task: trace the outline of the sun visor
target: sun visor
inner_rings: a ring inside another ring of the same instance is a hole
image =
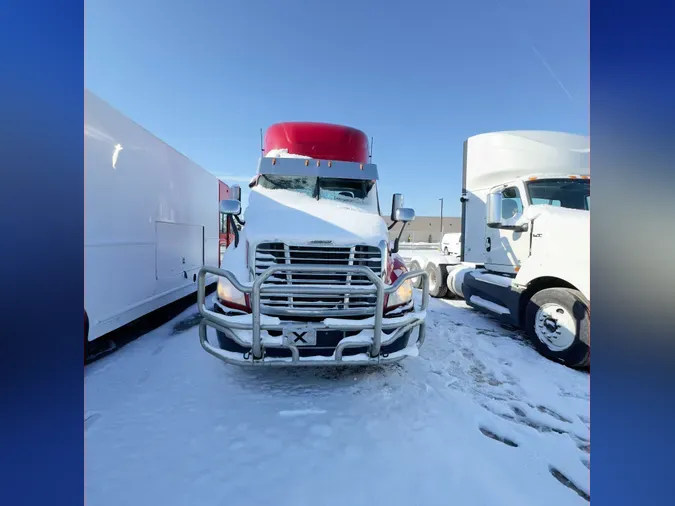
[[[377,166],[374,164],[363,164],[355,162],[342,162],[312,159],[292,158],[282,158],[262,157],[259,161],[257,174],[287,176],[321,177],[330,178],[365,180],[378,180],[378,175]]]

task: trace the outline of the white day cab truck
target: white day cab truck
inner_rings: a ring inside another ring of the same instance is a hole
[[[416,354],[424,341],[426,307],[428,303],[427,276],[424,272],[408,272],[398,253],[398,239],[389,243],[387,226],[381,216],[377,189],[378,173],[376,165],[370,163],[367,137],[359,129],[324,123],[288,122],[275,124],[267,130],[256,176],[251,181],[248,205],[244,218],[240,219],[241,203],[236,199],[221,201],[221,210],[230,222],[237,218],[243,227],[223,256],[222,268],[203,267],[199,275],[200,343],[206,351],[225,362],[241,365],[301,366],[306,365],[361,365],[391,363]],[[403,207],[403,196],[395,193],[392,203],[392,227],[401,222],[401,231],[414,217],[414,210]],[[219,275],[215,303],[207,307],[203,280],[209,275]],[[419,278],[422,289],[421,305],[415,307],[411,278]],[[215,329],[216,341],[207,337],[208,328]]]
[[[228,228],[220,227],[219,201],[229,195],[229,187],[205,170],[126,117],[90,91],[84,90],[85,204],[84,270],[85,280],[84,337],[85,357],[103,341],[102,337],[165,306],[197,291],[197,274],[202,265],[219,265],[219,254],[229,241]],[[206,285],[215,283],[216,277],[212,275],[205,280]]]
[[[508,131],[482,134],[469,138],[464,145],[460,262],[451,264],[422,257],[412,258],[410,269],[423,268],[428,273],[430,295],[442,298],[447,293],[464,298],[469,306],[525,330],[536,348],[542,355],[572,367],[590,366],[590,145],[588,137],[566,133],[543,131]]]

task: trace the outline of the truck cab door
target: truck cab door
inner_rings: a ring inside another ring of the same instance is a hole
[[[531,228],[526,231],[520,231],[498,228],[486,227],[485,240],[485,267],[491,270],[515,275],[520,264],[530,255],[530,240]],[[523,214],[524,206],[522,192],[518,185],[512,184],[502,190],[502,219],[511,221],[515,220]]]

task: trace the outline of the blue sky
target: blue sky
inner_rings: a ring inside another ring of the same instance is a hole
[[[404,192],[406,206],[414,207],[418,215],[439,215],[439,197],[445,198],[444,215],[460,216],[462,141],[481,132],[515,129],[547,129],[589,134],[589,9],[587,0],[502,0],[389,2],[381,0],[343,0],[339,2],[299,0],[98,0],[87,3],[85,34],[85,85],[113,106],[228,183],[247,181],[255,172],[260,149],[259,130],[279,121],[298,120],[336,122],[358,127],[374,138],[373,161],[379,165],[382,211],[388,211],[392,192]]]

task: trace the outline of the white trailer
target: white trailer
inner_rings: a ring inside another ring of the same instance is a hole
[[[203,265],[219,265],[219,183],[217,178],[123,115],[90,91],[85,90],[85,241],[84,249],[85,265],[85,351],[88,343],[157,309],[197,291],[197,273]],[[210,275],[206,284],[213,284],[217,279]]]
[[[429,274],[429,288],[431,296],[442,297],[448,292],[463,298],[472,307],[526,330],[541,355],[573,367],[590,365],[590,174],[589,169],[590,145],[588,137],[566,133],[542,131],[513,131],[481,134],[468,139],[464,146],[461,255],[459,263],[452,264],[434,259],[414,258]]]

